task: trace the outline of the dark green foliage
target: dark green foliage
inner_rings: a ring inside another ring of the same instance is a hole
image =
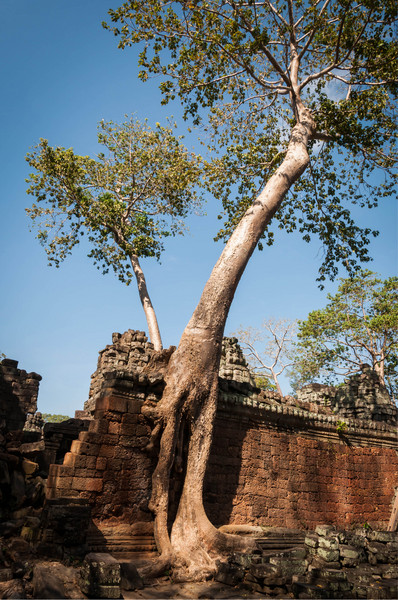
[[[299,322],[298,342],[296,346],[296,353],[293,370],[296,387],[320,379],[328,383],[335,383],[339,377],[360,372],[363,364],[369,364],[378,374],[380,379],[388,388],[392,396],[397,396],[398,378],[397,362],[398,352],[398,277],[392,277],[384,281],[377,278],[375,274],[369,271],[363,271],[351,279],[342,279],[336,295],[328,295],[329,302],[325,308],[311,312],[306,320]]]

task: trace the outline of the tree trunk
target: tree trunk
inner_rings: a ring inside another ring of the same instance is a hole
[[[206,284],[200,300],[183,334],[178,348],[171,358],[166,377],[166,386],[163,396],[152,415],[163,426],[158,463],[153,475],[150,508],[155,513],[155,538],[165,564],[169,562],[174,566],[174,577],[183,575],[192,580],[205,578],[215,573],[217,560],[227,550],[246,550],[253,546],[253,539],[221,534],[209,521],[204,510],[202,497],[204,477],[209,456],[218,395],[218,374],[224,328],[236,288],[247,264],[265,228],[280,206],[286,193],[307,167],[309,160],[307,149],[308,138],[315,132],[314,122],[306,112],[306,120],[294,127],[284,161],[272,176],[263,191],[244,215],[225,247]],[[186,464],[185,479],[177,513],[170,537],[167,526],[170,476],[180,429],[189,427],[189,443]]]
[[[131,255],[130,258],[131,264],[136,278],[139,295],[146,318],[148,326],[148,332],[150,340],[153,344],[156,351],[162,350],[162,342],[159,328],[155,312],[147,289],[145,277],[140,265],[137,255]]]
[[[374,360],[374,370],[376,373],[378,377],[381,386],[386,386],[385,378],[384,365],[385,360],[384,358],[384,354],[383,352],[380,361]]]
[[[272,377],[275,385],[277,389],[278,393],[281,398],[283,398],[283,394],[277,377],[273,369],[271,369]]]

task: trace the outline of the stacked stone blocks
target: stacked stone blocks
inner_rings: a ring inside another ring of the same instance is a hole
[[[229,523],[244,523],[301,528],[313,527],[320,522],[336,523],[342,527],[367,521],[383,528],[388,523],[395,488],[398,484],[398,462],[395,430],[389,423],[347,419],[343,431],[338,430],[341,417],[330,412],[312,412],[305,403],[295,405],[292,399],[282,400],[274,394],[261,391],[256,388],[241,353],[233,340],[224,344],[221,370],[219,403],[210,460],[205,483],[205,506],[211,519],[217,526]],[[151,478],[156,458],[146,453],[152,424],[140,413],[144,402],[158,402],[164,386],[163,375],[172,350],[155,353],[142,332],[130,332],[113,335],[114,344],[101,353],[90,396],[96,402],[88,432],[81,433],[65,457],[64,464],[51,466],[47,497],[80,497],[90,502],[95,519],[104,521],[115,518],[124,523],[148,523],[152,518],[147,506],[150,495]]]

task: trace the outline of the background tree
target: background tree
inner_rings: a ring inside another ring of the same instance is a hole
[[[64,415],[46,413],[42,413],[42,417],[45,423],[60,423],[65,421],[71,419],[71,417]]]
[[[110,12],[111,26],[122,48],[141,42],[141,79],[160,73],[164,103],[179,97],[187,116],[203,126],[212,151],[218,152],[209,171],[209,189],[223,201],[226,220],[220,236],[229,239],[206,284],[200,300],[169,363],[165,390],[158,406],[142,409],[155,420],[154,436],[161,433],[159,457],[152,481],[151,509],[155,515],[155,538],[162,557],[157,562],[159,569],[172,562],[176,572],[200,579],[214,572],[217,559],[228,549],[247,549],[253,541],[221,534],[208,520],[203,507],[202,492],[217,405],[218,373],[224,327],[237,285],[252,254],[264,235],[272,242],[271,220],[289,231],[297,227],[306,241],[316,234],[326,247],[319,280],[336,275],[338,262],[343,260],[352,271],[357,259],[366,260],[369,229],[362,230],[350,215],[349,202],[370,206],[392,193],[397,121],[395,115],[397,52],[395,33],[398,6],[391,0],[324,0],[292,1],[215,0],[143,1],[130,0]],[[184,485],[170,536],[168,528],[169,482],[177,443],[187,448]]]
[[[252,371],[256,377],[260,376],[273,381],[273,386],[278,392],[281,397],[283,397],[282,390],[278,378],[292,363],[292,344],[295,336],[296,326],[296,321],[291,321],[284,319],[276,320],[271,318],[263,321],[261,329],[250,327],[239,330],[234,334],[238,339],[244,354]]]
[[[129,285],[134,275],[148,325],[149,335],[156,350],[160,350],[162,345],[159,327],[139,258],[152,257],[159,259],[164,248],[162,243],[167,236],[184,233],[184,217],[199,207],[199,198],[195,190],[200,174],[200,161],[184,147],[179,138],[174,136],[171,126],[164,127],[157,123],[155,129],[132,119],[120,125],[102,121],[99,126],[98,142],[105,147],[107,153],[100,153],[96,159],[77,155],[70,149],[49,146],[48,141],[43,139],[27,157],[27,163],[37,171],[30,175],[28,192],[38,200],[27,211],[38,231],[37,237],[46,250],[50,265],[58,266],[79,242],[82,236],[86,235],[91,247],[88,255],[102,272],[107,273],[111,267],[120,280]]]
[[[341,280],[338,291],[335,295],[328,295],[328,303],[325,308],[311,312],[306,320],[299,321],[298,340],[294,362],[295,379],[298,386],[311,382],[320,377],[327,383],[336,383],[341,376],[347,376],[360,372],[363,364],[369,364],[377,374],[381,384],[388,387],[394,397],[397,393],[398,376],[397,365],[398,343],[398,277],[392,277],[383,281],[370,271],[362,271],[355,277]]]

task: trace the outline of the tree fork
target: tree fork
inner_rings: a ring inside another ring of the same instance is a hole
[[[308,140],[315,132],[315,125],[309,112],[301,105],[299,110],[303,120],[293,128],[286,155],[281,165],[271,177],[262,192],[242,218],[225,247],[206,284],[200,300],[182,336],[179,346],[171,358],[166,375],[166,388],[157,408],[165,423],[161,440],[158,464],[152,478],[152,494],[150,506],[155,515],[155,534],[161,556],[171,561],[178,571],[181,565],[190,578],[200,578],[206,573],[212,576],[216,568],[216,561],[222,551],[253,548],[254,540],[221,534],[208,520],[203,507],[203,483],[210,449],[217,402],[219,365],[224,327],[236,288],[247,264],[265,228],[280,206],[288,190],[304,171],[309,162],[307,147]],[[177,514],[170,539],[167,527],[170,473],[174,458],[181,420],[181,412],[189,416],[192,430],[189,445],[185,480]]]

